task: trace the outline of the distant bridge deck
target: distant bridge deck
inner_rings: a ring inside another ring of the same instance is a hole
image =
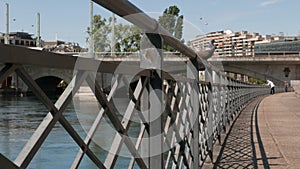
[[[265,62],[274,63],[283,63],[281,62],[287,63],[291,62],[300,64],[300,56],[298,55],[271,55],[273,56],[267,55],[258,55],[260,56],[246,57],[211,57],[209,60],[209,61],[214,62],[234,63],[234,62],[238,63],[239,62],[257,62],[261,63]]]

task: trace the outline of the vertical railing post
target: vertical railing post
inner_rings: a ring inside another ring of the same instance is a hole
[[[144,161],[147,166],[149,166],[149,147],[150,149],[149,144],[150,144],[149,141],[151,140],[147,139],[150,137],[149,129],[148,131],[147,128],[143,135],[143,138],[141,142],[141,156],[142,156]],[[145,119],[146,120],[150,119],[149,114],[149,90],[147,90],[145,89],[141,97],[141,111]],[[147,89],[149,89],[149,81],[151,80],[148,80],[148,83],[146,85]],[[141,121],[141,128],[144,125]],[[149,78],[148,76],[147,78]]]
[[[221,103],[221,76],[219,72],[215,72],[214,70],[213,75],[213,80],[215,91],[216,106],[215,112],[216,118],[216,123],[217,135],[219,143],[221,143],[221,137],[222,125],[221,116],[222,118]]]
[[[228,78],[229,83],[227,84],[229,84],[228,87],[228,95],[229,103],[228,103],[229,105],[228,108],[229,106],[228,110],[230,119],[231,118],[233,118],[234,108],[233,110],[234,102],[234,92],[233,83],[231,78]]]
[[[194,169],[198,169],[200,165],[199,160],[200,155],[199,146],[199,113],[200,115],[199,108],[200,108],[199,105],[200,104],[199,97],[199,92],[200,94],[199,87],[199,71],[197,70],[195,65],[190,61],[188,61],[187,66],[187,77],[195,80],[191,86],[192,86],[191,99],[191,103],[193,111],[193,122],[194,120],[193,129],[193,141],[192,145],[193,151],[192,149],[193,157],[193,163],[192,168]]]
[[[149,169],[158,169],[163,168],[164,164],[163,155],[163,120],[162,116],[163,112],[163,98],[162,93],[163,95],[162,86],[163,88],[162,67],[162,39],[159,34],[151,33],[146,33],[146,36],[143,37],[141,41],[142,58],[141,59],[141,67],[146,69],[150,69],[151,73],[150,80],[148,103],[149,103],[149,108],[148,115],[146,115],[146,119],[149,124],[149,135],[148,140],[149,146],[148,150],[149,164]]]
[[[221,107],[222,111],[221,109],[222,113],[222,128],[226,133],[226,112],[227,114],[226,109],[227,98],[226,94],[227,90],[226,88],[227,88],[226,78],[225,76],[221,76],[220,80],[221,88],[221,102],[222,106]]]
[[[207,69],[205,72],[205,81],[209,82],[208,100],[209,104],[208,109],[208,119],[207,124],[208,138],[207,142],[208,150],[208,154],[211,160],[212,163],[213,161],[213,106],[212,102],[213,98],[212,93],[212,81],[213,83],[212,76],[212,70]]]

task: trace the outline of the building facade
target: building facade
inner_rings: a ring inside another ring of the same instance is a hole
[[[19,45],[23,46],[36,47],[36,38],[34,38],[31,36],[33,35],[26,32],[10,32],[9,35],[9,44],[14,45]],[[3,43],[4,43],[4,40],[5,34],[1,33],[0,36],[0,42]]]
[[[215,49],[214,56],[223,57],[227,57],[250,56],[254,56],[254,45],[257,43],[268,43],[272,41],[273,37],[270,35],[261,35],[257,33],[250,33],[246,31],[236,32],[234,32],[230,30],[220,30],[222,31],[217,31],[208,33],[204,35],[200,35],[196,37],[192,40],[188,42],[188,46],[195,49],[200,50],[205,50],[209,45],[210,40],[214,43]]]

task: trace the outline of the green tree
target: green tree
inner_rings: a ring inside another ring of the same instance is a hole
[[[121,24],[117,24],[115,28],[116,31],[115,36],[116,40],[115,51],[120,52],[135,52],[139,50],[140,48],[140,42],[142,30],[137,27],[138,26],[125,24],[119,23]]]
[[[113,47],[114,47],[116,52],[134,52],[140,49],[140,45],[141,34],[142,30],[137,27],[138,26],[119,23],[117,23],[115,18],[115,43]],[[94,18],[94,27],[92,31],[94,42],[94,51],[97,52],[109,52],[111,49],[112,24],[112,17],[107,18],[109,19],[104,18],[99,15],[95,15]],[[88,26],[88,32],[90,32],[90,28]]]
[[[109,19],[103,18],[102,19],[101,15],[94,15],[94,26],[92,31],[89,26],[87,29],[87,33],[92,33],[93,37],[94,49],[95,52],[106,52],[110,50],[110,39],[108,38],[111,31],[112,30],[110,25],[112,20],[111,16]]]
[[[170,6],[170,7],[164,10],[163,15],[159,17],[159,22],[163,28],[164,27],[167,30],[174,36],[179,40],[183,42],[182,36],[183,34],[183,15],[179,15],[180,11],[180,10],[177,6],[173,5],[175,6]],[[166,44],[164,44],[163,47],[165,50],[170,51],[174,51],[174,49],[170,46]]]
[[[249,83],[262,85],[263,84],[267,84],[262,80],[251,77],[249,77],[248,80]]]

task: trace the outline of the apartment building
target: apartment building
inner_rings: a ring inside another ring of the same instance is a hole
[[[188,46],[195,49],[200,50],[205,50],[208,46],[210,41],[214,42],[215,50],[214,56],[225,57],[249,56],[253,56],[254,52],[254,46],[256,42],[260,42],[267,43],[271,41],[272,37],[269,35],[261,35],[257,33],[250,33],[246,31],[236,32],[234,32],[230,30],[220,30],[222,31],[217,31],[208,33],[204,35],[200,35],[195,37],[196,38],[188,42]]]

